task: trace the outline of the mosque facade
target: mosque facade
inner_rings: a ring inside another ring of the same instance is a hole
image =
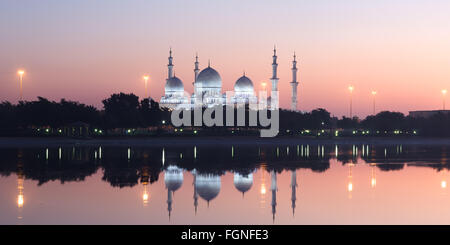
[[[198,58],[197,54],[195,58],[194,69],[194,91],[192,96],[185,92],[184,84],[179,78],[175,76],[172,52],[170,48],[168,60],[168,76],[165,85],[165,92],[160,101],[160,105],[171,110],[176,109],[192,109],[196,107],[213,107],[219,105],[234,104],[232,105],[253,104],[258,103],[258,98],[256,94],[253,81],[244,73],[241,77],[237,79],[234,85],[234,92],[232,96],[227,97],[227,94],[222,91],[222,79],[218,71],[211,66],[209,61],[207,67],[200,71]],[[276,49],[273,49],[272,76],[270,79],[271,85],[271,96],[264,102],[262,97],[259,102],[266,103],[265,106],[274,109],[278,108],[278,98],[279,94],[278,87],[279,78],[277,76],[278,67]],[[294,53],[294,58],[292,70],[293,81],[291,82],[292,90],[292,95],[291,110],[297,110],[297,69],[296,67],[297,61]]]

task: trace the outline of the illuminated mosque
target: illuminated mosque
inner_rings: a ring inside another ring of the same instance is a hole
[[[194,94],[188,95],[185,91],[184,85],[180,78],[175,76],[172,52],[170,48],[168,60],[168,77],[165,84],[165,92],[160,101],[161,106],[172,110],[180,108],[185,109],[191,109],[195,107],[211,107],[219,105],[232,104],[255,104],[259,102],[255,92],[254,84],[250,78],[246,76],[245,72],[241,77],[237,79],[234,85],[234,93],[229,99],[222,91],[222,79],[220,75],[215,69],[211,67],[210,62],[206,68],[200,71],[199,67],[198,54],[195,58],[194,69]],[[269,108],[278,108],[278,104],[270,102],[279,100],[275,97],[278,91],[278,84],[277,69],[278,67],[276,49],[274,48],[273,52],[272,75],[270,79],[271,83],[271,97],[268,98],[266,103]],[[297,76],[296,57],[294,52],[294,57],[292,69],[292,82],[290,83],[292,88],[291,107],[292,110],[297,110],[297,85],[298,87]]]

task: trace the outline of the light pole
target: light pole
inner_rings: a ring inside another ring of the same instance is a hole
[[[447,109],[445,107],[446,97],[447,91],[448,90],[444,89],[440,92],[442,92],[443,98],[443,110]]]
[[[145,88],[145,96],[147,99],[148,95],[148,88],[147,90],[148,85],[148,81],[149,77],[148,75],[145,75],[143,76]]]
[[[19,81],[20,93],[19,101],[22,101],[23,99],[23,76],[25,72],[24,70],[19,70],[18,73],[19,77]]]
[[[266,107],[270,106],[268,104],[267,98],[266,87],[267,83],[266,82],[262,82],[261,85],[264,92],[265,93],[260,93],[260,94],[262,98],[260,98],[260,102],[262,102],[263,102],[263,100]]]
[[[375,105],[376,102],[375,99],[377,92],[378,91],[372,91],[371,93],[373,97],[373,115],[375,115],[376,114]]]
[[[350,92],[350,120],[352,117],[352,96],[354,88],[351,84],[348,88]]]

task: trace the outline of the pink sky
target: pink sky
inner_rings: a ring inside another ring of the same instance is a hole
[[[290,88],[292,55],[295,50],[299,59],[299,110],[309,110],[322,107],[337,116],[348,115],[349,100],[348,85],[354,84],[354,114],[363,117],[372,112],[371,90],[377,90],[377,110],[391,110],[406,113],[410,110],[442,109],[442,88],[450,89],[450,15],[450,3],[446,1],[378,1],[364,2],[352,0],[338,1],[244,1],[125,1],[56,1],[22,2],[7,0],[0,3],[0,100],[17,101],[19,95],[17,69],[26,69],[24,80],[24,99],[33,99],[40,95],[55,100],[66,98],[101,107],[101,100],[116,92],[131,92],[141,96],[145,95],[142,74],[150,74],[149,94],[158,101],[163,93],[167,69],[168,48],[173,48],[176,75],[183,80],[186,91],[192,92],[193,71],[195,51],[199,53],[201,69],[206,67],[208,59],[222,77],[224,91],[231,90],[244,69],[258,89],[262,81],[267,82],[271,75],[271,60],[273,45],[277,45],[278,53],[281,101],[281,107],[289,108],[291,92]]]

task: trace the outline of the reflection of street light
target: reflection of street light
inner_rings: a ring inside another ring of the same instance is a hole
[[[261,165],[261,167],[259,171],[261,174],[261,178],[260,195],[260,206],[261,208],[265,208],[265,196],[267,192],[267,190],[265,182],[265,165]]]
[[[354,88],[351,84],[348,88],[350,92],[350,118],[352,118],[352,96]]]
[[[374,166],[372,166],[371,169],[371,187],[374,188],[376,187],[376,178],[374,168]]]
[[[18,207],[21,208],[23,207],[24,202],[24,198],[23,194],[19,194],[18,197]]]
[[[149,76],[148,75],[144,75],[143,77],[145,86],[145,96],[147,99],[148,95],[148,90],[147,92],[148,88],[147,90]]]
[[[442,180],[441,183],[441,188],[444,189],[447,187],[447,182],[444,180]]]
[[[23,76],[25,72],[24,70],[20,70],[18,71],[19,79],[20,95],[20,102],[23,98],[23,90],[22,86],[23,88],[22,82],[23,84]]]
[[[144,189],[142,197],[143,202],[144,206],[148,206],[147,205],[149,198],[149,194],[147,190],[147,185],[146,183],[142,184],[144,185]]]
[[[447,91],[448,90],[444,89],[440,92],[442,92],[443,98],[443,110],[445,110],[445,106],[446,98]]]
[[[378,91],[372,91],[371,93],[373,97],[373,115],[377,114],[374,112],[376,112],[375,107],[375,99],[377,92]]]
[[[262,183],[261,186],[261,193],[262,195],[266,194],[266,190],[265,183]]]
[[[349,165],[349,169],[348,184],[347,186],[348,196],[350,200],[352,197],[353,186],[352,177],[352,168],[354,165],[355,164],[351,163]]]

